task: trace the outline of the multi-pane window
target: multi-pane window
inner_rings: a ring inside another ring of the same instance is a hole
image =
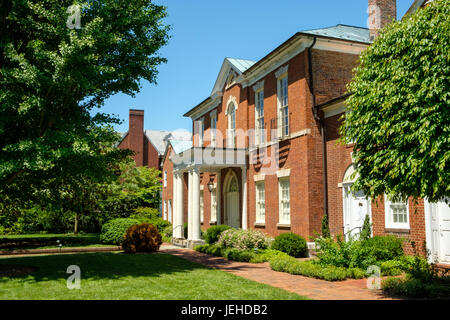
[[[211,146],[215,148],[216,146],[216,139],[217,121],[217,115],[213,115],[212,117],[211,115]]]
[[[286,75],[279,79],[278,78],[279,86],[278,84],[279,90],[279,99],[278,97],[279,105],[279,119],[278,123],[280,127],[279,132],[282,137],[289,135],[289,119],[288,96],[288,76]]]
[[[217,193],[216,189],[213,189],[211,192],[211,221],[213,222],[217,221]]]
[[[235,139],[236,119],[236,110],[234,105],[230,105],[228,111],[228,147],[233,148],[235,147]]]
[[[264,181],[262,181],[256,183],[256,223],[265,223],[265,186]]]
[[[290,183],[289,178],[280,178],[279,181],[279,223],[282,224],[290,224]]]
[[[163,177],[164,182],[162,183],[164,183],[164,187],[167,187],[167,171],[164,171],[164,179]]]
[[[391,199],[386,196],[385,199],[386,205],[385,203],[386,219],[386,228],[400,228],[409,229],[409,219],[408,206],[407,202],[399,198],[395,198]]]
[[[167,220],[167,201],[164,201],[163,206],[163,214],[164,216],[163,215],[164,220]]]
[[[264,143],[264,90],[261,90],[255,93],[255,127],[256,145]]]
[[[168,221],[172,222],[172,200],[169,200],[168,203]]]
[[[200,119],[198,122],[199,134],[199,147],[202,147],[204,142],[204,119]]]
[[[200,222],[203,223],[204,221],[204,192],[202,191],[200,191]]]

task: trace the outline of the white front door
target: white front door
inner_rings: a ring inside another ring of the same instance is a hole
[[[433,262],[436,262],[450,264],[450,207],[445,201],[441,201],[436,203],[425,203],[428,207],[430,219],[431,243],[431,258]]]
[[[360,191],[352,193],[350,189],[351,185],[346,185],[343,187],[344,225],[344,232],[347,240],[350,236],[357,237],[360,232],[361,232],[366,215],[368,215],[371,219],[371,212],[369,200],[365,196],[364,192]]]
[[[239,193],[237,192],[230,192],[228,193],[227,194],[227,204],[226,202],[227,213],[226,215],[227,219],[226,224],[234,228],[240,228],[239,209]]]

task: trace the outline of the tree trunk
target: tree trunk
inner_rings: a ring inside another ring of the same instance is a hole
[[[74,230],[74,234],[77,235],[78,233],[79,217],[79,213],[76,213],[75,215]]]

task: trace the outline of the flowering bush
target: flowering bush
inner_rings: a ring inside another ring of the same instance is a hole
[[[259,249],[267,249],[269,245],[269,240],[265,234],[259,231],[255,230],[228,229],[222,232],[217,243],[217,245],[223,248],[235,248],[241,250],[247,250],[256,248]]]

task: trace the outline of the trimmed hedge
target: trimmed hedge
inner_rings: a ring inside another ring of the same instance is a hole
[[[227,225],[218,225],[208,228],[207,230],[204,237],[205,241],[209,244],[213,244],[217,242],[222,232],[226,230],[231,229],[231,227]]]
[[[270,266],[273,271],[285,272],[296,275],[300,275],[331,281],[341,281],[349,278],[360,279],[366,277],[364,270],[356,268],[349,268],[349,269],[331,266],[322,266],[311,261],[299,261],[292,257],[275,257],[270,260]]]
[[[136,219],[126,218],[120,218],[114,219],[109,221],[103,225],[101,234],[100,235],[100,241],[103,243],[119,245],[121,244],[127,231],[129,227],[140,223],[140,221]]]
[[[272,243],[271,248],[285,253],[293,257],[299,258],[302,257],[306,257],[308,251],[306,242],[304,238],[296,234],[290,232],[288,233],[284,233],[276,237]]]

